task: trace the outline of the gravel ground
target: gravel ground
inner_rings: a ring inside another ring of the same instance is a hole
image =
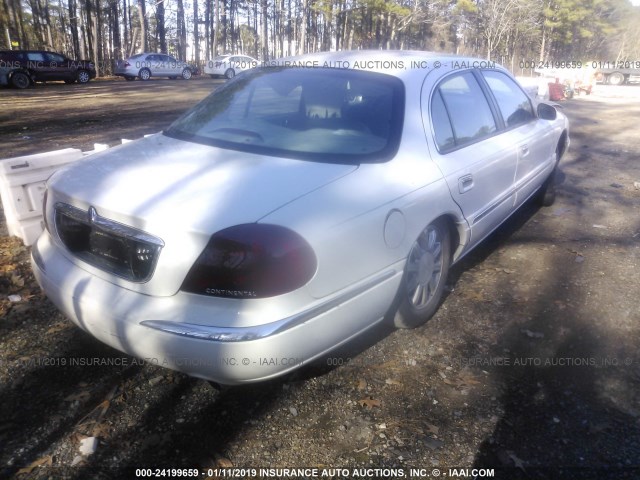
[[[39,292],[30,272],[27,249],[4,233],[0,238],[0,478],[73,479],[137,479],[135,468],[198,469],[201,479],[213,468],[349,468],[333,478],[394,478],[413,472],[415,478],[452,477],[471,478],[471,472],[450,469],[494,468],[494,478],[595,479],[640,478],[640,317],[638,301],[640,282],[640,184],[640,134],[636,124],[640,114],[640,100],[597,93],[562,104],[572,122],[571,149],[561,163],[558,202],[548,209],[527,205],[470,256],[452,269],[446,300],[431,321],[417,330],[397,331],[384,327],[294,376],[265,384],[217,391],[207,383],[131,358],[103,345],[70,324]],[[78,125],[65,144],[64,129],[43,121],[22,124],[14,118],[0,140],[3,157],[67,146],[84,146],[91,141],[113,143],[124,131],[116,113],[106,107],[85,110],[86,132]],[[58,105],[43,102],[56,89],[34,91],[39,100],[20,95],[19,111],[23,117],[35,108],[51,116]],[[194,82],[194,99],[159,80],[152,88],[173,88],[180,108],[204,96],[213,86],[204,79]],[[138,83],[104,82],[95,88],[132,92],[130,102],[150,102],[149,98],[133,99]],[[140,134],[154,132],[176,117],[176,107],[158,113],[148,132],[137,123]],[[23,125],[28,127],[31,146],[18,139]],[[81,448],[95,440],[93,455],[81,455]],[[101,115],[114,121],[99,128]],[[404,469],[395,473],[368,469]],[[20,295],[20,301],[10,301],[8,295]]]

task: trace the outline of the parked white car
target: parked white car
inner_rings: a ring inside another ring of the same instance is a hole
[[[224,76],[228,79],[232,78],[240,72],[259,66],[259,61],[247,55],[223,55],[207,62],[204,68],[204,73],[214,77]]]
[[[177,60],[173,57],[169,55],[157,53],[141,53],[132,56],[125,60],[117,60],[115,66],[114,75],[121,76],[130,81],[138,78],[144,81],[148,80],[152,77],[168,77],[174,79],[180,77],[186,80],[191,79],[193,72],[192,67],[186,63]]]
[[[551,105],[534,103],[504,68],[480,68],[481,61],[419,52],[373,52],[362,51],[317,54],[279,61],[277,67],[260,67],[226,83],[176,121],[165,132],[94,155],[52,175],[44,202],[46,230],[31,251],[34,274],[45,293],[72,321],[98,339],[122,351],[151,362],[223,384],[237,384],[269,379],[302,366],[387,319],[402,329],[419,326],[435,313],[440,303],[450,265],[457,262],[532,196],[547,204],[553,200],[555,171],[570,142],[567,118]]]

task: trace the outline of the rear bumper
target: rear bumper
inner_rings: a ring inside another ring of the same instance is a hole
[[[216,326],[216,315],[227,315],[234,310],[219,308],[219,299],[181,293],[168,297],[153,297],[128,290],[91,275],[68,260],[45,232],[34,246],[32,252],[32,265],[36,279],[45,293],[62,312],[81,328],[108,345],[150,363],[180,371],[192,376],[230,385],[266,380],[289,372],[321,356],[382,320],[394,297],[402,275],[401,265],[299,311],[270,322],[255,326],[225,327]],[[243,301],[233,300],[236,313],[243,308]]]

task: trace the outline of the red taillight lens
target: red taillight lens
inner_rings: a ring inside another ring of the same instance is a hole
[[[244,224],[225,229],[213,235],[202,253],[189,272],[182,286],[183,291],[214,296],[237,298],[264,298],[287,293],[303,286],[313,277],[317,264],[314,252],[308,243],[298,234],[281,226],[265,224]]]

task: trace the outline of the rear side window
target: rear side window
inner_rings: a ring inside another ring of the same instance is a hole
[[[455,140],[448,114],[445,107],[439,89],[433,94],[431,112],[432,123],[437,145],[440,151],[447,150],[455,147]]]
[[[483,75],[489,86],[498,104],[502,116],[507,127],[514,127],[528,122],[536,118],[530,101],[526,94],[522,91],[514,81],[502,72],[492,71],[483,71]]]
[[[39,52],[27,52],[27,57],[29,61],[43,62],[45,61],[45,57],[43,53]]]
[[[437,141],[440,149],[449,149],[466,145],[479,141],[492,135],[497,131],[497,125],[486,98],[474,76],[469,72],[467,72],[446,78],[437,88],[432,100],[431,114]],[[443,117],[446,111],[451,125],[447,127]],[[453,142],[449,140],[451,133],[447,133],[447,128],[452,128]]]

